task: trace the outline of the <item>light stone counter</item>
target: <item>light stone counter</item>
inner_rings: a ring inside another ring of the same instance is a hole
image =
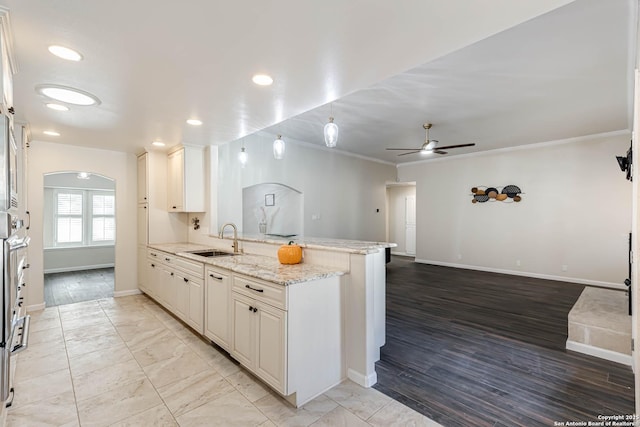
[[[324,238],[312,237],[283,237],[271,235],[253,234],[242,234],[238,236],[238,240],[242,241],[275,244],[281,245],[292,241],[304,248],[316,249],[357,254],[364,254],[375,253],[382,249],[386,248],[397,247],[397,243],[359,241],[353,240]],[[225,234],[224,239],[232,239],[231,234]]]
[[[346,272],[327,267],[309,264],[281,265],[277,259],[265,256],[244,254],[231,256],[224,256],[207,258],[189,253],[190,251],[207,250],[212,248],[204,245],[187,243],[167,243],[165,244],[152,244],[148,247],[177,255],[192,260],[249,276],[285,286],[297,283],[306,282],[331,277],[344,275]]]

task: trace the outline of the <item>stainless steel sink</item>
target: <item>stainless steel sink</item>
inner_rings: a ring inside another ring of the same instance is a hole
[[[235,254],[228,252],[213,250],[200,250],[198,251],[189,251],[188,253],[204,257],[215,257],[228,256],[232,256]]]

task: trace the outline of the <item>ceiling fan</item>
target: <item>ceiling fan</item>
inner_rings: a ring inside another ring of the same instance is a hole
[[[397,154],[400,156],[412,154],[420,152],[429,153],[431,152],[443,155],[448,153],[442,150],[449,149],[459,148],[466,147],[475,146],[475,143],[463,144],[438,147],[438,140],[434,140],[429,138],[429,130],[433,125],[430,123],[426,123],[422,125],[426,132],[426,136],[425,141],[420,148],[385,148],[388,150],[409,151],[405,153]]]

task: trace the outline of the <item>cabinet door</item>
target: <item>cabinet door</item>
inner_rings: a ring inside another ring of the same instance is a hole
[[[138,288],[144,292],[148,294],[148,285],[147,270],[148,270],[146,258],[147,256],[147,250],[145,246],[139,245],[137,253],[137,272]]]
[[[285,372],[286,362],[286,312],[264,304],[258,304],[257,309],[254,313],[256,324],[256,345],[255,368],[256,374],[280,392],[286,394],[285,386],[286,382]]]
[[[171,296],[175,293],[171,291],[174,287],[174,272],[163,266],[159,266],[158,269],[159,273],[158,288],[158,292],[159,302],[167,308],[173,311],[173,306],[176,299]]]
[[[148,203],[147,166],[148,157],[146,152],[138,157],[137,164],[137,191],[138,203]]]
[[[188,323],[189,315],[188,316],[189,307],[189,280],[178,273],[174,272],[173,279],[173,285],[176,291],[167,297],[175,296],[173,307],[174,305],[174,312],[178,317]]]
[[[253,368],[255,349],[255,341],[254,337],[255,329],[254,303],[253,301],[234,292],[232,295],[232,330],[231,355],[248,368]]]
[[[168,155],[168,189],[167,198],[169,211],[183,211],[184,191],[184,150],[181,149]]]
[[[137,211],[137,233],[138,231],[137,241],[138,245],[148,245],[148,213],[149,209],[147,203],[143,204],[139,204]]]
[[[188,322],[198,333],[203,334],[204,324],[204,291],[202,283],[193,280],[189,280],[188,285],[189,306],[188,307]]]
[[[206,302],[205,325],[205,336],[229,351],[230,337],[230,325],[231,285],[230,276],[219,271],[208,269],[206,275],[206,285],[205,294]]]
[[[160,268],[157,263],[150,261],[147,262],[146,287],[147,291],[150,296],[157,300],[159,296],[159,283],[162,278]]]

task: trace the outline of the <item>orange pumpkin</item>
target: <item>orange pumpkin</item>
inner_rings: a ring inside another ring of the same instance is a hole
[[[293,244],[295,242],[291,241],[286,245],[282,245],[279,249],[277,254],[280,264],[297,264],[301,262],[302,258],[302,249],[299,245]]]

